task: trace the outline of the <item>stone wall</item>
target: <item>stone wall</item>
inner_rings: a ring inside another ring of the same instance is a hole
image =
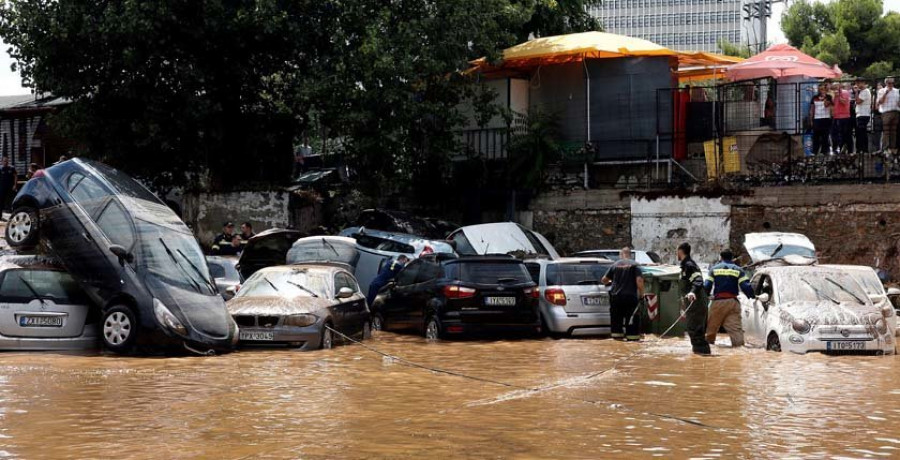
[[[695,257],[702,262],[713,261],[721,249],[727,246],[740,252],[745,233],[772,231],[795,232],[806,234],[816,246],[823,263],[879,266],[890,271],[894,279],[900,279],[900,185],[843,185],[839,186],[803,186],[758,188],[739,195],[712,196],[697,194],[631,194],[627,196],[618,191],[600,190],[545,194],[533,200],[530,215],[534,229],[546,235],[562,254],[570,254],[584,249],[615,248],[627,245],[660,253],[667,262],[674,262],[674,248],[682,241],[690,241],[695,248]]]
[[[190,193],[182,196],[182,219],[190,226],[202,244],[209,244],[215,236],[221,232],[223,223],[230,220],[238,226],[245,221],[250,221],[256,232],[271,228],[285,228],[291,226],[290,199],[291,194],[285,191],[275,190],[273,191],[244,191],[221,193]]]

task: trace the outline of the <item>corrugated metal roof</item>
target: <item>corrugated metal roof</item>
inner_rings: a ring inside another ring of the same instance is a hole
[[[26,94],[23,95],[0,96],[0,109],[5,109],[13,107],[18,105],[35,101],[35,96],[32,94]]]
[[[71,102],[69,99],[50,95],[39,97],[32,95],[24,95],[20,96],[0,96],[0,111],[30,110],[44,108],[55,107],[65,105]]]

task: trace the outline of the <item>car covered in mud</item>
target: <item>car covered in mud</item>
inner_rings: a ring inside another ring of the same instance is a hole
[[[96,348],[99,344],[99,311],[78,284],[60,264],[50,258],[38,256],[3,256],[0,260],[0,350],[66,350]]]
[[[842,266],[791,265],[787,263],[777,266],[764,266],[758,269],[750,281],[757,299],[751,299],[741,296],[742,318],[746,341],[773,351],[788,351],[798,353],[814,351],[830,352],[895,353],[894,323],[890,320],[896,314],[892,306],[876,306],[854,276]]]
[[[745,234],[744,247],[750,263],[756,265],[765,263],[772,260],[778,260],[788,257],[798,260],[799,258],[806,259],[811,263],[817,259],[815,245],[804,235],[796,233],[774,232],[764,232],[762,233],[751,233]]]
[[[879,308],[893,305],[890,298],[896,296],[900,296],[900,289],[893,287],[886,290],[882,281],[877,272],[874,268],[868,266],[838,265],[822,265],[838,268],[848,273],[854,277],[872,301],[875,306]],[[895,313],[888,320],[897,333],[898,317],[895,306]]]
[[[543,329],[552,337],[594,335],[608,335],[611,331],[609,288],[601,284],[601,280],[613,263],[608,259],[588,258],[562,258],[557,260],[540,259],[526,261],[526,266],[540,289],[539,310]]]
[[[461,227],[449,235],[446,239],[455,243],[455,250],[460,256],[481,255],[513,255],[521,258],[530,257],[547,257],[551,259],[558,259],[560,255],[549,241],[542,235],[519,224],[511,222],[498,222]]]
[[[608,259],[614,262],[619,260],[620,249],[599,249],[595,250],[588,250],[579,252],[575,254],[575,257],[591,257],[595,258],[599,257]],[[662,264],[662,260],[660,256],[654,252],[650,251],[636,250],[631,250],[635,261],[636,262],[641,265],[655,265]]]
[[[16,251],[34,249],[41,240],[100,309],[101,343],[114,352],[187,350],[200,353],[231,350],[237,341],[237,327],[225,308],[224,301],[211,281],[205,258],[193,234],[174,212],[141,184],[123,173],[102,163],[76,158],[37,172],[22,188],[13,201],[13,212],[6,231],[7,241]]]
[[[371,321],[365,298],[356,281],[345,265],[321,263],[279,266],[263,268],[247,279],[235,296],[227,304],[228,310],[240,327],[240,344],[259,345],[284,345],[306,350],[331,348],[336,341],[346,337],[369,338],[371,334]]]

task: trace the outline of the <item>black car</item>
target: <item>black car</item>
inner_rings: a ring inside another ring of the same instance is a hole
[[[100,163],[81,159],[71,159],[35,173],[14,199],[12,214],[6,230],[7,241],[16,250],[33,249],[41,239],[101,309],[101,341],[110,350],[123,354],[136,349],[160,351],[175,348],[203,353],[232,350],[237,340],[237,327],[227,311],[223,300],[212,283],[201,249],[191,232],[173,211],[143,186],[122,172]]]
[[[434,254],[414,260],[398,274],[396,281],[388,286],[373,303],[372,310],[373,329],[402,329],[413,328],[422,331],[427,339],[434,340],[457,334],[485,332],[491,330],[503,330],[535,333],[540,331],[538,304],[539,291],[521,260],[503,256],[475,256],[459,257],[443,254]]]

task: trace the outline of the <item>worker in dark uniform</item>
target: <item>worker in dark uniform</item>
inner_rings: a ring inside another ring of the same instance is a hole
[[[214,239],[211,248],[212,255],[237,255],[240,251],[241,247],[239,237],[234,234],[234,224],[231,222],[226,222],[223,226],[223,232]]]
[[[369,305],[372,305],[380,290],[396,277],[405,266],[410,259],[405,255],[400,255],[397,259],[383,268],[373,280],[370,284],[367,297],[367,301]]]
[[[710,347],[705,337],[707,318],[707,298],[704,288],[704,280],[701,270],[691,257],[691,247],[689,243],[685,242],[677,247],[677,257],[680,262],[681,271],[680,282],[680,291],[684,298],[684,304],[686,324],[686,329],[691,341],[692,349],[695,354],[707,355],[711,354]]]
[[[742,347],[744,343],[744,336],[742,326],[740,301],[739,303],[738,296],[741,291],[750,299],[756,298],[749,282],[749,278],[741,267],[733,263],[733,254],[730,249],[726,249],[721,252],[721,261],[710,268],[708,279],[704,282],[705,290],[713,296],[710,304],[706,332],[706,340],[711,344],[715,343],[717,333],[720,327],[724,327],[731,339],[732,347]]]
[[[240,243],[240,251],[243,251],[247,244],[250,239],[256,235],[253,231],[251,222],[245,222],[241,224],[241,233],[238,235]]]
[[[644,282],[640,268],[632,258],[631,249],[626,247],[620,251],[620,259],[613,264],[601,281],[605,285],[611,285],[610,296],[611,336],[615,339],[624,339],[630,341],[640,341],[640,314],[638,310],[639,300],[644,296]]]
[[[11,204],[13,198],[14,198],[17,186],[17,170],[9,164],[9,156],[2,156],[2,166],[0,166],[0,212],[6,211],[8,205]]]

